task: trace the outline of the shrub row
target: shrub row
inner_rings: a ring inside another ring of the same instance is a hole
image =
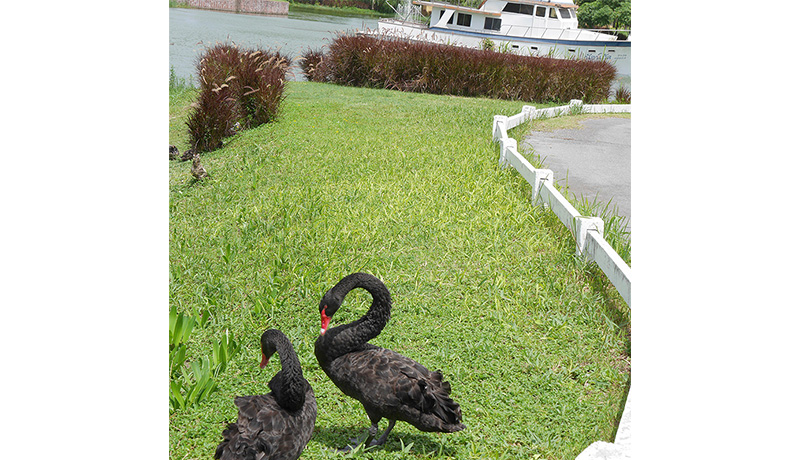
[[[237,125],[242,128],[250,128],[272,121],[277,117],[280,105],[284,98],[286,76],[291,60],[278,52],[268,52],[260,49],[250,50],[240,50],[237,46],[228,44],[219,44],[206,51],[197,64],[200,95],[197,102],[193,105],[187,121],[191,144],[198,151],[209,151],[221,147],[223,139],[235,133]]]
[[[370,36],[354,34],[340,34],[331,44],[327,53],[310,49],[304,53],[301,68],[307,80],[345,85],[475,97],[484,97],[535,102],[562,102],[579,98],[587,103],[596,103],[608,98],[616,70],[611,64],[599,61],[528,56],[438,44],[408,41],[396,38]]]

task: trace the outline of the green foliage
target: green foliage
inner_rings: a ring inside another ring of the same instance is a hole
[[[578,2],[579,7],[577,13],[579,23],[579,27],[590,29],[606,28],[619,29],[631,29],[631,4],[630,0],[594,0]]]
[[[328,82],[342,85],[392,89],[403,91],[475,97],[485,97],[533,102],[565,102],[571,99],[580,99],[589,104],[607,99],[616,71],[608,62],[525,56],[503,52],[508,50],[508,41],[500,47],[500,53],[463,47],[366,36],[341,34],[331,44],[327,53],[320,59],[321,51],[309,51],[303,56],[305,61],[315,63],[313,72],[303,71],[309,81]]]
[[[214,369],[208,357],[202,357],[198,361],[192,362],[189,369],[184,366],[179,367],[179,377],[170,380],[170,394],[169,398],[170,408],[170,413],[179,410],[185,409],[208,399],[211,394],[217,390],[217,383],[213,380]]]
[[[170,340],[169,347],[171,351],[178,347],[178,346],[187,342],[195,325],[196,319],[194,316],[189,316],[182,313],[177,313],[177,307],[173,305],[170,309],[169,318],[169,336]]]
[[[212,354],[211,363],[215,374],[222,372],[224,372],[230,359],[237,353],[240,347],[226,329],[225,333],[220,340],[212,344]]]
[[[239,350],[239,346],[227,330],[221,338],[212,344],[212,355],[210,360],[204,356],[187,367],[185,363],[187,354],[187,343],[196,323],[204,324],[208,319],[208,310],[204,311],[201,318],[177,312],[177,308],[173,305],[170,309],[169,318],[170,348],[169,354],[170,370],[170,412],[186,408],[206,400],[218,387],[213,378],[225,370],[230,360]]]

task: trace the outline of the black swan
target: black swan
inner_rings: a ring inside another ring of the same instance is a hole
[[[291,343],[283,333],[274,329],[268,329],[261,336],[262,359],[260,367],[264,368],[273,354],[277,351],[281,362],[281,369],[270,381],[268,385],[272,391],[265,395],[239,396],[234,399],[239,411],[237,423],[230,423],[223,433],[224,440],[217,446],[214,459],[229,460],[251,459],[256,460],[293,460],[299,457],[312,435],[317,413],[316,400],[311,386],[303,376],[299,361]]]
[[[425,432],[456,432],[466,428],[461,422],[461,409],[450,397],[451,385],[444,381],[441,371],[432,372],[413,360],[388,349],[375,346],[366,342],[379,335],[389,320],[391,305],[390,293],[382,281],[371,275],[364,273],[355,273],[345,277],[324,295],[319,306],[322,326],[321,334],[315,343],[315,354],[320,365],[335,385],[347,395],[361,402],[371,422],[364,445],[383,445],[397,420],[402,420]],[[356,321],[327,330],[330,320],[340,307],[347,293],[356,288],[363,288],[371,294],[373,301],[367,313]],[[388,428],[374,443],[370,443],[378,432],[378,423],[383,417],[389,420]]]

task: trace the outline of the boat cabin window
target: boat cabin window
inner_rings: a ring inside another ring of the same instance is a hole
[[[469,27],[471,24],[471,16],[473,15],[468,14],[458,13],[457,21],[457,25]]]
[[[493,30],[499,31],[501,26],[501,19],[499,18],[494,18],[487,17],[485,20],[484,29]]]
[[[570,10],[567,8],[559,8],[559,12],[562,19],[569,19],[572,17],[571,14]]]
[[[555,8],[549,8],[549,18],[558,19]]]
[[[529,15],[533,15],[533,5],[514,3],[509,2],[503,9],[504,12],[518,13],[523,14]]]
[[[448,24],[453,24],[453,16],[451,15],[447,23]],[[440,13],[439,18],[440,18],[444,15],[445,11],[443,9]]]
[[[537,6],[536,9],[535,15],[538,17],[545,17],[546,9],[545,7],[541,6]]]

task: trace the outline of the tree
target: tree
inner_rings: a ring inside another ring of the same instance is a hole
[[[593,29],[600,28],[631,29],[631,5],[630,0],[578,0],[575,2],[579,5],[578,12],[578,21],[581,28]]]

